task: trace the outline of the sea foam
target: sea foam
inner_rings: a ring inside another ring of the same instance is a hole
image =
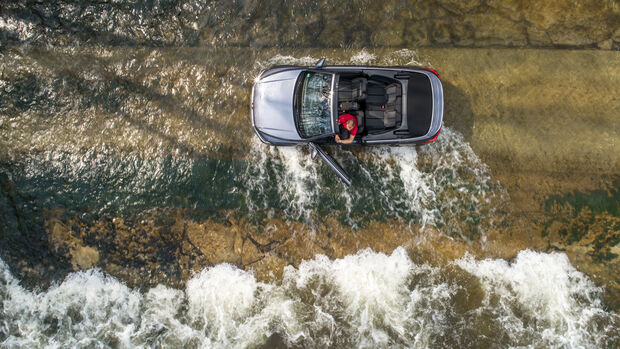
[[[422,348],[442,346],[543,347],[609,347],[617,344],[619,316],[605,309],[600,297],[601,290],[572,266],[564,254],[522,251],[512,263],[495,259],[477,260],[469,256],[441,266],[413,262],[403,248],[398,248],[390,255],[366,250],[335,260],[320,255],[302,262],[297,268],[286,266],[281,282],[268,283],[257,281],[251,273],[226,264],[206,268],[189,280],[184,291],[160,285],[143,292],[129,288],[116,279],[96,270],[72,273],[62,282],[43,291],[30,291],[21,286],[4,263],[0,262],[0,299],[1,303],[0,342],[4,347],[73,347],[77,346],[160,347],[245,347],[263,344],[276,338],[283,344],[310,347],[411,347]]]

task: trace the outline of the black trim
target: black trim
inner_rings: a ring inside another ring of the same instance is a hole
[[[295,128],[298,135],[303,138],[302,134],[299,127],[299,119],[301,111],[301,88],[305,79],[305,70],[300,72],[295,83],[293,98],[293,116]]]
[[[264,143],[272,145],[292,145],[301,144],[305,143],[305,142],[297,140],[292,140],[275,137],[258,130],[257,128],[254,128],[255,132],[260,140]]]
[[[277,73],[292,70],[300,69],[304,69],[305,67],[296,66],[290,65],[283,65],[279,66],[275,66],[262,72],[259,76],[259,79],[262,79],[268,77]]]
[[[351,180],[349,176],[335,160],[330,156],[328,154],[323,148],[318,145],[311,142],[307,144],[309,144],[318,154],[321,158],[339,178],[342,183],[346,186],[351,186]]]

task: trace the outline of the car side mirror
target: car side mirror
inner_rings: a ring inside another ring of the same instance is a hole
[[[318,155],[318,152],[314,147],[311,154],[311,159],[314,160],[315,160]]]
[[[326,59],[327,58],[321,58],[316,64],[314,67],[315,68],[321,68],[323,65]]]

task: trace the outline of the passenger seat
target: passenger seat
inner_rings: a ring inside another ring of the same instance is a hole
[[[351,101],[349,102],[357,101],[361,101],[367,98],[367,78],[356,78],[351,80],[344,79],[339,82],[338,95],[338,103],[344,102]]]
[[[366,99],[367,95],[367,79],[362,77],[358,78],[356,78],[352,80],[353,93],[354,100],[360,101]]]

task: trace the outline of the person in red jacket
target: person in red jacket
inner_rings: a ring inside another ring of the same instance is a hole
[[[344,114],[339,117],[339,127],[340,131],[339,134],[335,135],[335,139],[336,143],[347,144],[352,143],[354,139],[358,129],[358,125],[356,117],[350,114]]]

